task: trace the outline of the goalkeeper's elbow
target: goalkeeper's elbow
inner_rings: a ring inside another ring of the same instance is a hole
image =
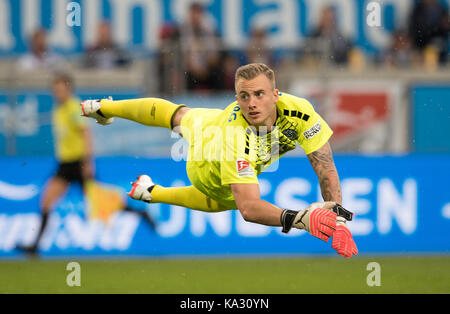
[[[245,206],[245,205],[238,208],[243,218],[246,222],[253,222],[253,223],[257,222],[258,218],[256,211],[252,210],[249,206]]]

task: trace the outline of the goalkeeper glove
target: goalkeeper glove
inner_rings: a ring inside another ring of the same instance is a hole
[[[293,227],[306,230],[312,235],[326,242],[332,237],[335,231],[337,214],[331,210],[336,206],[336,202],[319,202],[312,204],[305,209],[298,211],[288,210],[284,210],[281,215],[281,223],[283,227],[282,232],[287,233]]]
[[[86,100],[81,103],[81,107],[82,113],[83,116],[92,118],[96,119],[97,123],[101,124],[102,125],[108,125],[114,122],[114,118],[107,118],[100,112],[101,104],[100,100]],[[112,98],[109,99],[112,100]]]
[[[132,186],[132,187],[131,191],[127,193],[133,199],[142,201],[146,202],[150,202],[152,198],[151,193],[150,193],[153,188],[155,185],[152,181],[150,177],[147,175],[142,175],[138,177],[137,181],[133,182],[131,182]]]
[[[353,255],[358,255],[358,250],[350,232],[346,225],[346,219],[342,217],[337,217],[336,228],[335,232],[334,232],[332,244],[332,248],[336,250],[338,254],[343,256],[349,258]]]

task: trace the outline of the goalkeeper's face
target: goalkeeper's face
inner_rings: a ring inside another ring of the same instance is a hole
[[[241,78],[237,80],[235,85],[236,89],[236,99],[242,112],[242,113],[249,124],[258,128],[264,126],[270,128],[275,124],[276,118],[276,102],[278,101],[279,91],[275,89],[272,82],[263,74],[262,74],[252,79],[248,80]]]

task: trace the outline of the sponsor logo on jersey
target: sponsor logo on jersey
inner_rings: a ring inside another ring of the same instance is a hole
[[[281,132],[288,138],[288,139],[293,141],[297,139],[298,135],[296,130],[294,129],[287,129]]]
[[[308,140],[312,138],[321,131],[321,121],[319,120],[318,122],[309,129],[304,132],[303,131],[304,138]]]
[[[236,165],[238,177],[253,177],[254,175],[254,171],[249,162],[243,159],[239,159],[236,161]]]

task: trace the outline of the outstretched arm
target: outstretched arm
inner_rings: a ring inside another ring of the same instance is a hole
[[[325,201],[333,201],[342,204],[342,195],[340,183],[338,173],[335,166],[332,153],[331,147],[328,142],[317,150],[311,154],[307,155],[310,162],[314,170],[318,177],[319,182],[321,189],[322,196]]]
[[[336,221],[337,215],[331,209],[337,204],[333,202],[312,203],[308,208],[298,211],[279,208],[272,204],[260,199],[259,189],[257,184],[231,184],[230,186],[238,208],[245,220],[251,222],[272,226],[283,226],[283,232],[287,233],[293,227],[299,229],[303,229],[307,231],[312,235],[327,242],[333,234],[336,227]]]
[[[230,187],[236,202],[236,204],[243,217],[246,221],[272,226],[281,226],[281,222],[280,218],[283,210],[270,203],[260,199],[259,184],[230,184]]]
[[[318,177],[321,189],[323,199],[326,201],[333,201],[342,204],[342,193],[338,174],[333,160],[332,151],[329,143],[328,142],[316,151],[308,155],[311,164]],[[334,229],[332,248],[336,250],[338,254],[349,258],[354,255],[358,254],[358,250],[351,234],[346,225],[346,219],[343,217],[337,217]]]

